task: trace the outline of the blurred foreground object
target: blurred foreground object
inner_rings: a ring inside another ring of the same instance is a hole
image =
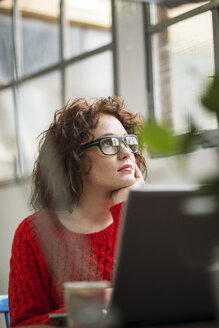
[[[209,85],[206,91],[202,97],[201,100],[202,104],[205,106],[207,110],[216,113],[218,116],[219,114],[219,75],[217,75],[212,77]]]
[[[193,122],[190,122],[190,127],[188,132],[184,135],[176,136],[174,132],[170,126],[156,122],[155,120],[146,121],[144,125],[140,131],[139,135],[141,142],[145,147],[149,153],[153,157],[168,156],[180,154],[185,154],[194,150],[195,143],[198,136],[198,131]]]
[[[210,266],[208,271],[209,271],[211,283],[212,291],[214,299],[215,308],[215,312],[217,321],[219,321],[219,246],[215,246],[212,250],[212,265]]]
[[[102,327],[105,322],[105,314],[103,310],[105,306],[105,290],[109,285],[108,281],[95,281],[91,282],[81,281],[79,282],[67,282],[64,284],[65,298],[65,303],[67,308],[68,316],[68,328],[80,328],[84,327],[95,328]]]
[[[205,109],[216,114],[219,121],[219,75],[214,75],[211,79],[210,83],[207,88],[201,99],[202,104],[207,108]],[[218,197],[218,203],[219,201],[219,148],[217,148],[217,153],[218,171],[216,175],[210,180],[212,181],[205,181],[203,182],[207,185],[203,188],[210,190],[215,193]]]

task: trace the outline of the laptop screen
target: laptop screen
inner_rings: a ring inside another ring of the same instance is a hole
[[[212,260],[212,250],[219,245],[219,215],[214,196],[199,194],[193,189],[178,188],[169,190],[131,190],[127,201],[121,226],[117,252],[117,262],[113,280],[114,288],[110,308],[118,313],[121,321],[125,323],[137,323],[142,322],[150,324],[210,319],[214,318],[214,302],[212,290],[211,277],[209,270]]]

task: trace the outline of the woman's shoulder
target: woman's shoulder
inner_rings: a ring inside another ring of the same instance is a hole
[[[28,237],[33,235],[34,231],[36,234],[42,225],[42,227],[52,218],[50,217],[54,216],[54,215],[52,211],[48,209],[42,209],[44,210],[40,210],[31,214],[21,221],[21,222],[18,226],[15,232],[15,237],[18,236]]]

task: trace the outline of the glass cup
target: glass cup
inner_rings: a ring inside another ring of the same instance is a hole
[[[68,317],[68,328],[96,328],[104,326],[106,314],[105,315],[106,294],[105,292],[107,287],[109,287],[109,281],[81,281],[79,282],[68,282],[64,283],[64,292],[65,304],[67,309]]]

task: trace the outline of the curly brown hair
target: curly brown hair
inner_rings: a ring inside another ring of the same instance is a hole
[[[134,114],[126,108],[124,100],[118,97],[108,97],[99,99],[91,104],[84,98],[80,98],[68,103],[65,107],[55,112],[53,121],[47,130],[42,133],[39,145],[39,154],[34,166],[32,178],[32,191],[30,203],[34,209],[38,209],[47,208],[67,210],[72,211],[73,205],[77,203],[83,191],[83,164],[86,156],[85,152],[81,149],[82,145],[94,139],[92,132],[98,124],[100,114],[104,113],[112,115],[121,122],[128,134],[136,133],[143,120],[140,114]],[[142,172],[146,177],[146,163],[142,153],[142,148],[140,145],[140,151],[135,154],[136,162]]]

